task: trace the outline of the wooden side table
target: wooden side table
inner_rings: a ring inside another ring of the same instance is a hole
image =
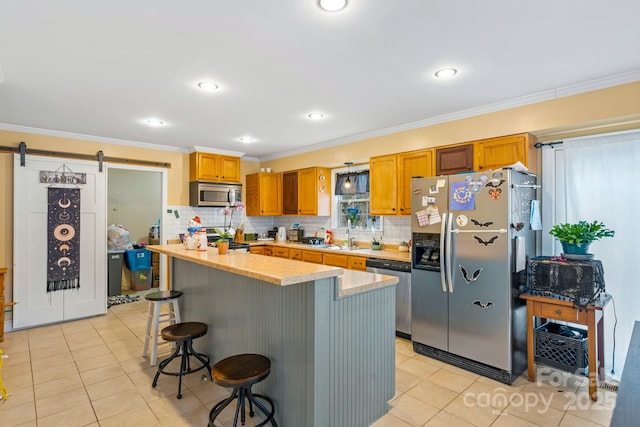
[[[535,351],[534,341],[535,317],[542,319],[552,319],[587,326],[587,339],[589,393],[592,401],[597,401],[597,379],[604,381],[604,322],[603,309],[612,298],[608,295],[601,295],[594,303],[583,308],[577,307],[570,301],[559,300],[554,298],[523,293],[519,297],[527,301],[527,343],[528,365],[528,381],[536,381],[536,368],[534,359]]]

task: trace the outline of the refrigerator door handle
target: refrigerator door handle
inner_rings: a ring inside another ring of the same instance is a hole
[[[442,290],[443,292],[447,292],[446,278],[445,275],[446,268],[445,256],[440,256],[440,270],[441,274],[440,274]],[[445,243],[446,223],[448,214],[444,212],[441,224],[440,243],[440,247],[443,255],[445,248]]]
[[[448,285],[450,293],[453,293],[452,264],[452,236],[453,218],[453,214],[450,213],[448,217],[448,221],[446,233],[446,278]]]

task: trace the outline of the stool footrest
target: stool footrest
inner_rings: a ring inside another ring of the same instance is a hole
[[[160,362],[152,384],[152,388],[156,388],[160,374],[163,374],[171,376],[177,376],[179,379],[179,384],[177,398],[181,400],[182,394],[181,395],[182,376],[193,373],[201,370],[207,368],[210,377],[212,381],[210,359],[207,355],[195,352],[192,346],[192,339],[187,339],[182,342],[169,357]],[[167,371],[166,368],[173,360],[173,359],[181,357],[180,371]],[[191,357],[197,358],[201,365],[195,369],[191,369]]]

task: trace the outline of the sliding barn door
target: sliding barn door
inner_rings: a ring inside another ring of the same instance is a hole
[[[14,155],[14,300],[13,327],[17,329],[102,314],[106,312],[107,279],[106,226],[106,174],[98,172],[98,162],[36,156],[26,156],[26,166],[20,166],[20,155]],[[79,274],[79,288],[47,292],[48,246],[48,190],[50,186],[80,189]],[[71,185],[40,183],[40,171],[64,171],[86,174],[86,184]]]

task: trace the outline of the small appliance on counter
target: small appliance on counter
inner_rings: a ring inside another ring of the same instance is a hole
[[[298,229],[293,228],[288,230],[288,240],[292,242],[301,242],[304,236],[304,228],[296,228]]]
[[[283,243],[287,241],[287,232],[285,227],[279,227],[277,233],[276,240],[279,242],[283,242]]]
[[[273,227],[273,228],[267,231],[267,237],[273,239],[275,239],[277,236],[278,231],[278,227]]]

